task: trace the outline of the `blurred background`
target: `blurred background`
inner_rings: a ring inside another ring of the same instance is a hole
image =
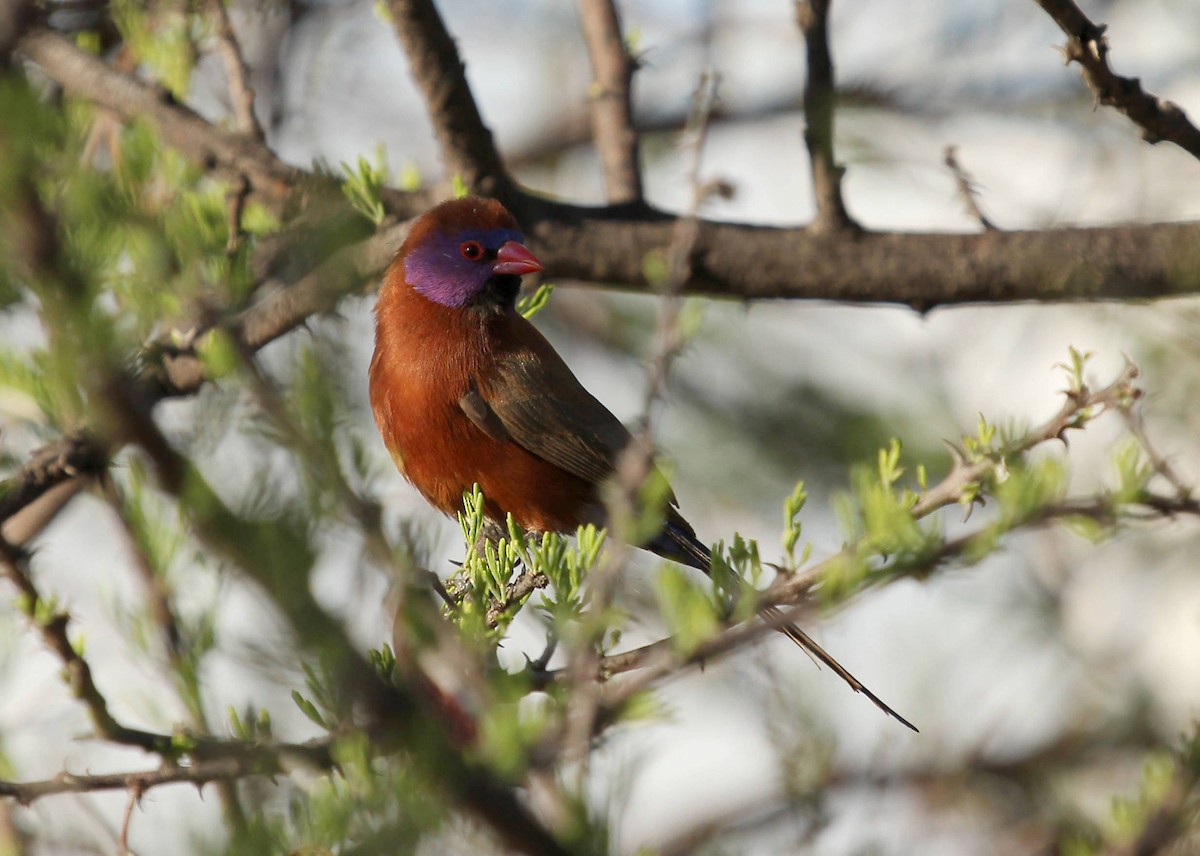
[[[1193,726],[1200,700],[1200,593],[1194,521],[1132,526],[1100,545],[1059,528],[1018,536],[984,563],[874,590],[811,628],[819,642],[922,731],[911,735],[783,640],[767,639],[751,651],[671,682],[661,692],[662,718],[617,729],[602,748],[590,782],[595,803],[611,820],[615,853],[698,844],[700,853],[977,854],[1040,852],[1054,824],[1104,822],[1113,796],[1136,792],[1150,748],[1172,744]],[[936,477],[949,465],[943,442],[974,431],[980,414],[1001,425],[1032,425],[1058,410],[1069,346],[1095,353],[1088,377],[1106,384],[1130,358],[1143,369],[1149,435],[1189,482],[1200,473],[1195,378],[1200,365],[1200,303],[1185,299],[1143,304],[1012,305],[940,309],[923,316],[902,308],[698,300],[703,327],[673,367],[659,442],[683,509],[703,540],[757,537],[765,559],[779,555],[782,502],[799,478],[809,486],[803,529],[818,559],[838,549],[845,534],[832,508],[854,461],[868,460],[893,436]],[[1063,36],[1036,3],[1002,0],[834,3],[830,34],[838,83],[837,158],[848,168],[843,186],[849,212],[870,230],[977,231],[942,160],[948,144],[977,183],[982,209],[1002,229],[1197,219],[1200,214],[1200,166],[1177,147],[1145,144],[1129,121],[1093,100],[1058,50]],[[680,211],[690,198],[678,132],[700,73],[720,74],[719,111],[704,152],[704,175],[729,180],[737,193],[704,209],[709,218],[798,226],[814,214],[800,107],[805,57],[791,2],[780,0],[622,2],[623,24],[643,63],[634,83],[649,202]],[[372,2],[246,3],[233,10],[271,148],[299,167],[382,158],[397,178],[443,181],[431,132],[393,32]],[[588,66],[573,3],[443,1],[439,5],[464,57],[474,93],[508,163],[527,188],[573,201],[603,203],[599,167],[587,135]],[[129,550],[101,500],[81,496],[42,538],[37,552],[41,578],[71,609],[116,714],[166,730],[179,716],[120,628],[141,591],[126,568]],[[0,734],[16,779],[129,767],[139,754],[68,738],[88,731],[84,712],[58,680],[59,665],[12,610],[0,611]],[[298,740],[315,733],[287,696],[295,675],[279,670],[281,633],[256,592],[198,558],[180,592],[182,611],[221,603],[202,677],[215,720],[249,705],[270,709],[277,733]],[[537,322],[591,392],[625,420],[639,414],[657,307],[653,298],[562,283]],[[363,438],[390,525],[416,525],[427,566],[446,573],[463,552],[457,526],[433,513],[392,469],[366,406],[372,299],[350,298],[313,327],[351,402],[343,431]],[[1114,0],[1084,5],[1092,20],[1107,23],[1113,68],[1200,117],[1200,6],[1181,0]],[[265,460],[263,439],[238,428],[236,399],[215,388],[160,409],[165,423],[197,446],[212,481],[234,502],[296,488],[286,456]],[[46,798],[19,812],[40,831],[39,853],[114,852],[125,795]],[[129,830],[134,853],[212,849],[219,802],[182,786],[147,793]],[[374,647],[391,637],[385,582],[355,570],[358,545],[331,536],[314,585],[321,600],[348,618],[357,642]],[[1071,483],[1083,491],[1105,482],[1120,421],[1109,418],[1070,440]],[[644,560],[621,586],[620,603],[635,615],[629,646],[661,637],[651,586],[657,563]],[[203,55],[194,72],[188,102],[211,119],[230,112],[221,63]],[[501,658],[516,669],[545,642],[535,615],[516,622]],[[0,421],[9,453],[34,444],[22,401],[0,397]],[[285,372],[297,349],[295,335],[265,350],[266,365]],[[20,316],[0,319],[0,336],[38,338]],[[224,428],[204,438],[196,416],[216,412]]]

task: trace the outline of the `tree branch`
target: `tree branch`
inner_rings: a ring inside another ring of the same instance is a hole
[[[109,109],[124,117],[150,118],[160,130],[163,140],[191,159],[227,179],[235,179],[240,173],[249,181],[254,198],[275,210],[295,201],[299,191],[312,188],[312,174],[285,164],[256,140],[241,134],[221,130],[175,100],[163,89],[149,85],[119,71],[101,59],[78,48],[68,39],[50,30],[38,29],[27,34],[20,42],[20,51],[72,94]]]
[[[814,232],[823,233],[858,228],[846,210],[841,191],[841,179],[845,169],[836,163],[834,153],[834,110],[836,98],[833,63],[828,41],[828,12],[832,0],[796,0],[795,7],[796,20],[803,34],[806,48],[807,74],[803,100],[805,123],[804,139],[809,152],[816,213],[812,226]]]
[[[254,107],[255,92],[249,84],[247,67],[225,4],[225,0],[207,0],[208,12],[213,23],[218,52],[222,59],[229,85],[229,91],[237,127],[240,132],[261,143],[265,140],[265,134],[255,114]]]
[[[483,121],[465,76],[465,65],[432,0],[392,0],[390,7],[397,35],[408,57],[413,78],[424,99],[448,174],[458,175],[473,192],[483,195],[502,196],[511,183],[494,143],[491,132]]]
[[[254,775],[269,776],[287,772],[280,764],[263,763],[263,758],[225,758],[196,762],[185,766],[166,764],[153,770],[104,774],[74,774],[65,771],[48,780],[25,782],[0,781],[0,797],[10,797],[25,805],[46,796],[68,793],[91,793],[110,790],[127,790],[141,792],[166,784],[187,783],[199,787],[212,782],[234,782]]]
[[[589,108],[593,138],[600,159],[608,201],[612,204],[641,203],[643,191],[639,164],[638,137],[633,125],[631,83],[637,64],[627,49],[622,33],[619,14],[615,0],[578,0],[579,17],[593,75],[589,96]]]
[[[1107,26],[1094,24],[1072,0],[1035,0],[1055,21],[1068,38],[1064,53],[1068,62],[1078,62],[1085,83],[1091,89],[1099,103],[1116,108],[1141,128],[1143,139],[1150,143],[1169,141],[1179,146],[1196,158],[1200,158],[1200,132],[1176,104],[1161,99],[1143,90],[1139,79],[1116,75],[1109,66],[1107,40],[1104,35]]]
[[[0,539],[0,571],[17,588],[22,609],[40,633],[46,645],[56,654],[63,664],[64,674],[74,696],[86,705],[96,733],[101,737],[117,744],[137,747],[168,758],[178,754],[170,737],[128,727],[117,722],[110,713],[105,698],[96,686],[90,666],[71,641],[68,634],[70,616],[42,598],[28,570],[26,556]]]

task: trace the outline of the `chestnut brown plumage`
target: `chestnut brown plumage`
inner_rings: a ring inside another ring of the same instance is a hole
[[[485,497],[487,517],[501,525],[509,513],[527,531],[573,533],[581,524],[606,522],[599,487],[614,473],[619,457],[632,435],[606,407],[586,391],[547,340],[514,307],[522,275],[541,271],[541,264],[525,246],[516,221],[497,200],[466,197],[442,203],[418,218],[388,271],[376,306],[376,345],[370,368],[370,400],[381,434],[399,470],[435,508],[453,516],[461,507],[463,494],[478,483]],[[670,499],[663,529],[641,547],[710,574],[712,556]],[[798,627],[785,624],[778,629],[832,669],[852,687],[906,726],[917,729],[874,695]],[[779,620],[779,611],[769,607],[761,611],[767,620]]]

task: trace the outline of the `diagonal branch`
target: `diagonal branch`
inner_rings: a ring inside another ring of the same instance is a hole
[[[89,664],[76,648],[68,634],[70,616],[42,597],[29,571],[26,557],[4,541],[0,541],[0,571],[18,591],[21,608],[38,629],[44,642],[62,662],[64,674],[74,696],[86,706],[96,733],[104,739],[123,745],[138,747],[171,758],[176,752],[170,737],[125,726],[115,720],[110,712],[105,698],[97,687]]]
[[[259,142],[244,135],[221,130],[184,105],[179,104],[165,90],[147,84],[119,71],[101,59],[78,48],[68,39],[49,30],[39,29],[27,34],[20,43],[20,52],[40,66],[71,93],[112,110],[122,116],[147,117],[157,125],[165,142],[219,175],[232,179],[241,173],[249,181],[254,198],[276,209],[297,196],[297,192],[313,182],[311,173],[285,164]]]
[[[998,228],[987,216],[983,211],[978,199],[978,188],[971,176],[959,163],[957,157],[957,148],[953,145],[949,145],[944,149],[943,162],[952,173],[960,197],[967,211],[985,230],[990,231]]]
[[[494,143],[491,132],[484,123],[465,76],[465,67],[456,46],[432,0],[391,0],[390,9],[398,37],[408,57],[413,78],[424,99],[448,174],[458,176],[476,194],[501,196],[511,183]]]
[[[639,137],[633,125],[631,83],[637,64],[628,49],[623,38],[619,14],[615,0],[578,0],[580,23],[587,49],[593,76],[589,97],[589,108],[593,138],[600,160],[609,204],[641,203],[643,191],[639,162]]]
[[[1107,26],[1094,24],[1072,0],[1035,0],[1051,16],[1068,38],[1064,53],[1068,62],[1078,62],[1085,83],[1092,91],[1100,104],[1113,107],[1123,113],[1141,129],[1143,139],[1151,143],[1168,141],[1176,144],[1196,158],[1200,158],[1200,129],[1191,123],[1182,109],[1172,102],[1161,99],[1143,90],[1140,80],[1115,74],[1108,64],[1108,44],[1104,34]]]
[[[812,228],[821,233],[858,228],[845,207],[840,184],[845,169],[836,163],[834,153],[834,110],[836,98],[833,63],[828,41],[828,16],[831,0],[795,0],[796,19],[806,42],[807,75],[803,100],[805,123],[804,139],[809,152],[816,212]]]
[[[224,0],[208,0],[208,10],[214,25],[217,48],[223,62],[228,80],[231,100],[238,130],[242,133],[261,143],[265,140],[265,135],[254,111],[255,92],[249,83],[248,70]]]

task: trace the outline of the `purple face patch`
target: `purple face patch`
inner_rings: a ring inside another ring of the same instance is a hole
[[[449,234],[438,231],[409,251],[405,263],[406,280],[415,290],[434,302],[451,307],[463,307],[471,303],[484,288],[492,276],[497,250],[508,241],[522,242],[523,238],[520,232],[513,229],[497,228],[493,229],[466,229]],[[477,258],[469,258],[464,252],[464,247],[473,241],[484,250]]]

